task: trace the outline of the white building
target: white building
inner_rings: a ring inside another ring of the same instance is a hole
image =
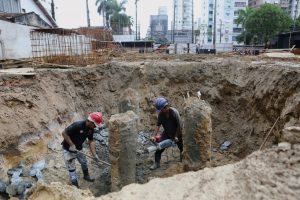
[[[10,59],[27,58],[32,56],[31,48],[30,33],[31,29],[42,28],[48,28],[57,27],[55,20],[51,16],[51,15],[39,0],[0,0],[0,59]]]
[[[288,11],[292,18],[292,19],[297,18],[300,16],[300,0],[290,0],[289,3]]]
[[[174,7],[172,8],[175,8],[173,12],[175,11],[175,13],[173,13],[175,17],[175,27],[174,25],[175,30],[192,30],[192,0],[174,0]]]
[[[232,40],[234,45],[238,44],[236,40],[237,36],[239,36],[243,31],[243,29],[241,25],[237,25],[235,22],[235,21],[238,17],[241,10],[245,10],[248,5],[248,0],[235,0],[234,5],[234,10],[233,23]]]
[[[236,43],[236,37],[242,32],[240,28],[235,24],[234,19],[237,18],[239,10],[246,8],[247,4],[247,0],[231,0],[217,1],[216,12],[216,24],[214,21],[214,12],[215,8],[214,6],[215,0],[200,0],[200,18],[198,24],[199,36],[196,41],[200,46],[201,49],[212,49],[216,48],[217,52],[230,51],[232,50],[232,46]],[[216,31],[215,36],[215,47],[213,42],[214,38],[214,31]],[[213,27],[216,25],[216,28]]]

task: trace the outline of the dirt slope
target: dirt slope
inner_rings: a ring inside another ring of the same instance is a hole
[[[235,164],[231,164],[211,169],[207,168],[197,172],[190,172],[163,179],[153,179],[148,183],[143,185],[133,184],[126,186],[119,192],[109,194],[95,199],[100,200],[107,200],[111,199],[115,200],[140,199],[148,200],[157,199],[167,199],[178,200],[189,199],[193,200],[204,199],[234,199],[238,200],[243,199],[247,200],[256,199],[288,199],[293,200],[298,199],[300,192],[300,157],[299,144],[293,146],[293,149],[287,150],[282,150],[277,147],[263,151],[259,151],[252,154],[245,159]],[[86,196],[86,192],[81,194],[68,186],[65,186],[61,185],[52,185],[45,187],[37,187],[29,199],[45,199],[45,197],[55,200],[62,199],[72,199],[76,200],[85,199],[90,199],[90,196]],[[76,192],[76,197],[73,192]]]
[[[178,108],[181,113],[184,99],[188,91],[192,97],[200,90],[203,98],[212,106],[213,142],[213,148],[218,149],[221,143],[228,139],[233,143],[228,152],[214,152],[212,166],[217,166],[238,161],[258,149],[268,131],[278,117],[281,117],[271,137],[266,146],[270,147],[281,139],[281,131],[285,126],[300,125],[300,65],[298,61],[288,59],[283,61],[257,58],[200,56],[180,56],[160,57],[139,55],[134,58],[128,57],[123,57],[106,64],[81,68],[77,67],[66,69],[45,68],[35,70],[36,76],[27,76],[7,74],[0,74],[0,178],[6,178],[6,170],[14,166],[22,159],[26,163],[31,163],[45,156],[48,166],[55,166],[57,160],[62,161],[60,152],[56,153],[48,149],[49,141],[54,143],[59,151],[62,130],[71,122],[77,119],[82,119],[91,111],[102,111],[107,120],[111,115],[119,112],[119,98],[127,88],[133,88],[140,96],[140,131],[152,130],[155,123],[155,111],[151,101],[158,96],[166,96],[172,105]],[[62,164],[54,168],[49,168],[50,173],[47,182],[55,182],[60,181],[67,184],[65,169]],[[95,196],[98,185],[88,185]]]

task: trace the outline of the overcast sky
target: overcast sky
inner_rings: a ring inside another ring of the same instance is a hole
[[[56,19],[59,26],[63,28],[76,28],[82,26],[87,26],[86,7],[86,0],[55,0],[56,8],[57,6],[56,13]],[[138,22],[141,26],[141,35],[143,38],[146,34],[150,21],[150,15],[158,15],[158,6],[167,6],[168,10],[169,20],[170,21],[172,14],[172,4],[173,0],[139,0],[138,5]],[[102,26],[103,21],[101,17],[97,13],[95,4],[96,0],[89,0],[89,8],[90,12],[91,26]],[[132,16],[135,20],[135,3],[134,5],[135,0],[128,0],[128,3],[126,5],[126,14]],[[132,29],[135,30],[135,25]]]

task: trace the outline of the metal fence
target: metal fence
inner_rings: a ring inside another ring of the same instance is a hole
[[[104,62],[108,60],[111,53],[117,49],[117,47],[113,41],[101,41],[97,40],[90,36],[78,34],[76,31],[70,30],[52,30],[50,29],[46,31],[40,30],[31,31],[30,36],[32,49],[32,53],[33,59],[43,62],[50,63],[70,65],[78,65],[99,64]]]

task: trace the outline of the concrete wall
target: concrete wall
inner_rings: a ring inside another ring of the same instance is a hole
[[[28,12],[34,12],[39,15],[42,19],[50,25],[51,25],[51,23],[48,19],[40,9],[34,2],[33,0],[21,0],[21,9],[25,9],[27,13]]]
[[[32,27],[21,25],[0,20],[0,41],[2,48],[0,55],[0,59],[12,59],[27,58],[32,57],[32,52],[30,38],[30,31]]]

